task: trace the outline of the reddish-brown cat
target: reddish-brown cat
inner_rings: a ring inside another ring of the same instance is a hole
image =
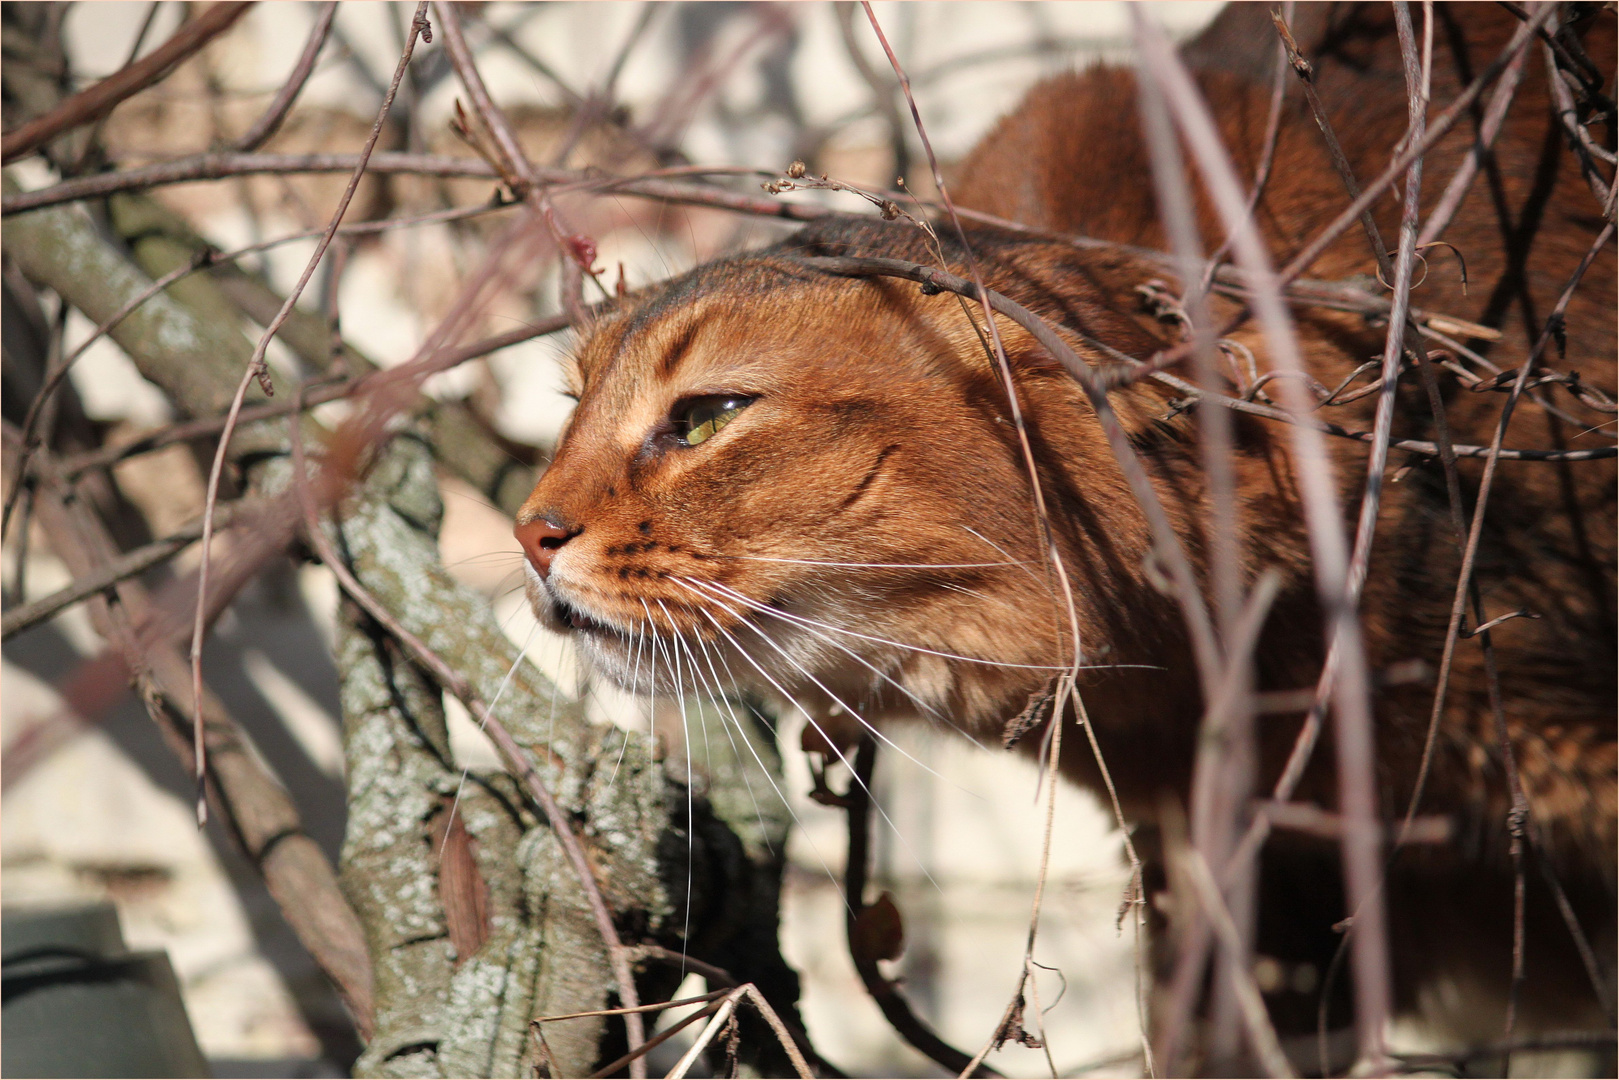
[[[659,690],[678,693],[718,684],[801,707],[821,723],[935,721],[995,745],[1005,724],[1067,659],[1072,640],[1044,553],[1007,394],[960,301],[897,279],[832,277],[804,261],[816,255],[876,255],[936,265],[930,240],[912,223],[841,219],[820,223],[767,250],[720,260],[623,300],[581,334],[573,380],[580,403],[552,463],[518,517],[532,604],[546,624],[571,631],[599,671],[646,692],[654,649],[691,655],[676,687],[673,664],[658,663]],[[1526,609],[1492,635],[1506,722],[1530,804],[1524,1029],[1599,1029],[1611,1025],[1615,862],[1615,471],[1612,460],[1501,463],[1476,566],[1487,618]],[[1062,233],[1164,249],[1131,73],[1102,68],[1046,81],[986,137],[958,172],[957,202],[1050,234],[973,227],[967,240],[988,284],[1053,322],[1088,363],[1113,364],[1090,341],[1140,360],[1177,343],[1177,329],[1142,307],[1137,288],[1165,272],[1129,251],[1075,247]],[[1165,795],[1185,803],[1203,700],[1179,607],[1146,564],[1151,535],[1080,388],[1027,334],[999,320],[1062,561],[1072,581],[1087,665],[1079,686],[1122,800],[1147,850]],[[1451,818],[1451,841],[1402,851],[1387,883],[1397,1006],[1484,1042],[1500,1036],[1513,945],[1507,792],[1481,649],[1461,642],[1421,811]],[[1450,254],[1433,250],[1413,303],[1500,331],[1466,343],[1502,369],[1516,369],[1602,223],[1601,210],[1565,146],[1536,51],[1504,132],[1444,239],[1466,255],[1466,292]],[[1373,668],[1438,664],[1461,561],[1439,461],[1395,452],[1385,486],[1361,620]],[[1287,430],[1273,421],[1236,415],[1237,541],[1245,581],[1275,569],[1283,583],[1255,656],[1259,690],[1312,687],[1321,671],[1323,635]],[[1382,171],[1406,126],[1405,88],[1386,7],[1305,12],[1300,30],[1339,138],[1363,181]],[[1326,970],[1345,912],[1336,844],[1278,831],[1262,857],[1257,950],[1286,967]],[[1199,575],[1205,574],[1210,515],[1195,414],[1174,409],[1170,389],[1141,380],[1111,398]],[[1241,176],[1252,176],[1261,154],[1274,35],[1264,11],[1231,11],[1189,51]],[[1279,265],[1349,202],[1306,107],[1290,97],[1258,223]],[[1411,797],[1434,696],[1431,679],[1375,691],[1379,808],[1396,822]],[[1566,316],[1566,346],[1545,361],[1611,393],[1615,382],[1615,257],[1611,242],[1591,267]],[[1502,7],[1436,6],[1435,113],[1497,54],[1518,23]],[[1384,329],[1356,313],[1304,306],[1293,310],[1311,373],[1329,388],[1382,351]],[[1613,447],[1613,418],[1556,393],[1519,403],[1506,446]],[[1471,392],[1447,372],[1440,377],[1454,442],[1489,445],[1503,395]],[[1344,234],[1308,272],[1316,280],[1370,279],[1376,264],[1359,229]],[[1430,206],[1473,143],[1477,119],[1464,120],[1427,159],[1421,205]],[[1261,716],[1258,791],[1275,782],[1303,717]],[[1279,1028],[1313,1030],[1320,991],[1294,979],[1267,999]],[[1431,441],[1435,422],[1415,371],[1399,387],[1394,436]],[[1351,522],[1365,481],[1366,443],[1331,439],[1341,498]],[[1574,25],[1612,93],[1614,14],[1595,7]],[[1324,741],[1294,798],[1330,809],[1337,805],[1330,739]],[[1601,965],[1594,988],[1546,882],[1559,881]],[[1081,785],[1099,783],[1085,739],[1065,738],[1062,771]],[[1366,431],[1376,395],[1330,410],[1334,422]],[[1231,335],[1269,371],[1266,339],[1250,324]],[[1395,237],[1400,206],[1387,197],[1375,209],[1384,237]],[[940,228],[947,268],[966,275],[965,252]],[[1483,464],[1470,458],[1459,469],[1470,509]],[[1199,219],[1208,249],[1225,236],[1205,201]],[[1329,1022],[1345,1023],[1349,999],[1339,978]],[[1612,126],[1589,129],[1612,148]]]

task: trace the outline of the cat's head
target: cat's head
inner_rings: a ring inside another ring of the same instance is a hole
[[[589,328],[576,352],[571,378],[579,403],[549,467],[517,517],[531,604],[546,626],[574,633],[597,669],[639,693],[743,688],[828,714],[947,711],[955,717],[992,712],[1063,663],[1065,638],[1004,383],[961,301],[894,278],[837,278],[806,265],[802,256],[859,249],[935,263],[914,226],[844,225],[819,229],[764,253],[711,263],[627,302]],[[1038,455],[1074,457],[1089,420],[1072,382],[1003,321]],[[1068,418],[1042,422],[1034,398],[1061,397]]]

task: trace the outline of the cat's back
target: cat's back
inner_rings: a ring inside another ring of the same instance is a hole
[[[1564,142],[1538,49],[1533,51],[1490,159],[1440,238],[1466,261],[1466,281],[1450,251],[1431,250],[1412,303],[1497,329],[1502,337],[1467,343],[1504,367],[1522,357],[1601,227],[1601,212]],[[1168,250],[1152,183],[1151,157],[1143,138],[1135,76],[1132,69],[1100,66],[1042,81],[984,138],[958,171],[952,190],[962,205],[1037,228]],[[1407,129],[1407,93],[1388,5],[1301,5],[1294,30],[1331,124],[1360,184],[1384,172]],[[1250,185],[1263,157],[1278,42],[1267,5],[1233,4],[1182,52],[1208,102],[1242,184]],[[1274,160],[1256,219],[1277,267],[1283,265],[1351,202],[1293,73],[1289,72]],[[1430,123],[1496,57],[1521,23],[1498,4],[1437,4]],[[1589,268],[1567,314],[1570,360],[1596,384],[1612,385],[1615,366],[1615,262],[1611,245]],[[1425,218],[1474,144],[1480,112],[1475,109],[1425,157],[1421,203]],[[1376,275],[1376,265],[1363,231],[1350,228],[1307,270],[1306,277],[1329,280]],[[1584,45],[1611,86],[1615,41],[1612,15],[1589,16]],[[1218,247],[1227,232],[1191,168],[1204,249]],[[1401,208],[1391,192],[1373,207],[1385,243],[1394,246]]]

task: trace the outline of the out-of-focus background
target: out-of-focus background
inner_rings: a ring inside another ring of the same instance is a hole
[[[918,196],[933,191],[914,131],[897,147],[878,97],[893,102],[890,69],[861,10],[822,3],[493,3],[469,6],[469,30],[493,98],[510,113],[534,160],[628,172],[679,162],[780,171],[796,158],[844,182],[886,188],[900,169]],[[190,784],[135,700],[125,700],[20,775],[6,774],[0,891],[8,910],[75,899],[111,899],[131,948],[168,950],[201,1049],[218,1075],[343,1075],[358,1049],[340,1005],[222,829],[194,826]],[[892,890],[906,916],[907,951],[895,967],[916,1010],[970,1052],[991,1035],[1016,984],[1038,868],[1043,817],[1035,770],[1024,761],[915,728],[893,733],[904,754],[886,753],[874,788],[888,820],[877,843],[876,886]],[[282,565],[249,590],[220,624],[207,653],[207,677],[301,808],[307,826],[335,863],[345,824],[336,678],[329,652],[337,590],[325,568]],[[1045,73],[1128,56],[1122,4],[1004,2],[875,4],[875,10],[909,75],[934,147],[948,166]],[[1132,932],[1114,928],[1127,874],[1109,814],[1066,787],[1057,793],[1057,827],[1036,957],[1051,1058],[1064,1075],[1140,1073]],[[803,1014],[817,1048],[857,1075],[935,1075],[938,1070],[894,1035],[858,982],[843,940],[844,815],[806,798],[811,783],[792,717],[783,724],[788,794],[797,817],[783,897],[783,952],[803,977]],[[120,106],[104,127],[115,160],[153,160],[204,150],[245,129],[285,78],[315,21],[317,4],[261,4],[176,74]],[[478,223],[395,230],[352,248],[335,287],[344,338],[384,366],[407,360],[445,312],[493,227]],[[411,4],[343,4],[315,74],[270,150],[355,152],[362,144],[402,45]],[[632,287],[684,270],[707,256],[781,236],[786,225],[701,208],[670,213],[646,202],[597,196],[558,199],[569,230],[594,237],[600,266]],[[646,706],[590,685],[562,640],[536,629],[517,588],[518,555],[507,518],[464,484],[445,477],[444,562],[488,596],[510,634],[546,672],[590,696],[598,716],[643,729]],[[321,224],[343,176],[255,178],[162,188],[156,196],[224,250]],[[509,440],[546,449],[567,415],[556,363],[569,341],[560,335],[528,342],[449,372],[429,387],[441,397],[465,397]],[[4,739],[62,713],[53,684],[102,647],[81,610],[72,609],[4,646]],[[85,86],[166,40],[187,14],[180,2],[72,4],[60,20],[75,79]],[[92,418],[128,435],[170,420],[165,400],[105,338],[72,371],[73,384]],[[437,44],[420,48],[398,103],[390,148],[464,151],[448,128],[459,87]],[[178,446],[119,465],[117,483],[160,535],[200,511],[203,481],[194,458]],[[490,182],[413,179],[363,185],[356,212],[403,214],[486,200]],[[490,334],[557,308],[556,282],[539,266],[484,315]],[[288,244],[242,264],[285,293],[310,255],[312,242]],[[59,589],[71,575],[39,537],[28,547],[25,599]],[[1182,37],[1206,24],[1218,4],[1159,3],[1151,15]],[[457,749],[475,763],[494,759],[455,707]],[[1045,1052],[1018,1048],[996,1060],[1015,1074],[1046,1070]],[[37,158],[16,170],[29,188],[53,179]],[[76,312],[67,323],[70,348],[93,329]],[[587,115],[609,87],[616,112],[606,119]],[[269,356],[280,371],[296,371],[296,361],[278,347]]]

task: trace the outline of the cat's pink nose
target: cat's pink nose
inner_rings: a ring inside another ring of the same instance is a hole
[[[516,526],[514,532],[528,560],[543,580],[548,576],[553,558],[562,545],[577,534],[577,530],[569,530],[559,526],[542,516]]]

